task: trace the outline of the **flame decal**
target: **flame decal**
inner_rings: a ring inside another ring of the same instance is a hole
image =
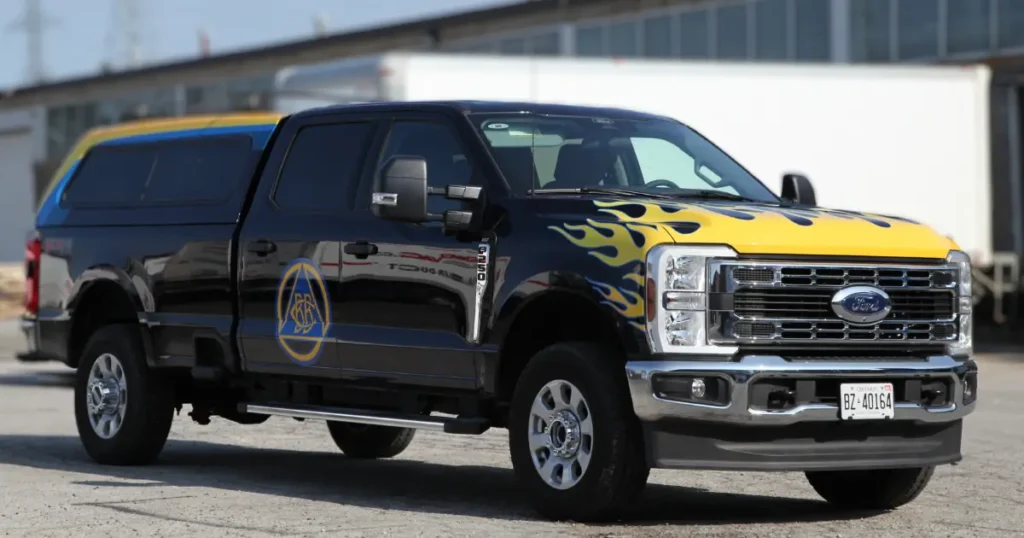
[[[637,273],[629,273],[622,278],[633,284],[636,290],[627,289],[623,286],[618,287],[591,279],[587,279],[593,288],[603,299],[601,303],[609,306],[626,319],[629,324],[641,331],[645,331],[645,303],[642,292],[643,276]]]
[[[797,226],[813,226],[815,219],[832,218],[847,220],[861,220],[882,228],[890,228],[894,222],[917,224],[906,218],[877,215],[844,210],[817,208],[797,208],[781,207],[765,204],[734,204],[715,202],[702,202],[700,205],[674,202],[647,203],[630,201],[607,201],[595,200],[594,202],[601,212],[608,213],[623,222],[639,222],[685,224],[695,224],[699,227],[700,222],[709,220],[707,216],[720,215],[743,221],[752,221],[761,215],[776,215],[784,217]]]
[[[606,199],[593,201],[600,215],[581,222],[566,222],[548,227],[604,265],[617,269],[609,279],[621,278],[617,285],[591,280],[587,281],[604,303],[613,309],[635,328],[645,330],[644,263],[649,250],[659,244],[689,243],[698,244],[728,244],[738,251],[760,254],[846,255],[855,254],[878,256],[942,257],[949,250],[947,240],[907,219],[835,209],[783,207],[766,203],[738,203],[702,200],[697,203],[662,199],[647,201]]]
[[[624,224],[603,222],[588,219],[586,224],[575,225],[551,226],[550,229],[559,233],[574,244],[588,250],[590,255],[611,267],[621,267],[630,263],[642,263],[649,249],[659,243],[673,243],[672,239],[668,232],[659,226],[640,223],[630,223]]]

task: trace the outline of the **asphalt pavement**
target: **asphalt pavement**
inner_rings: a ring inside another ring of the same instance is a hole
[[[505,430],[493,430],[481,436],[454,436],[419,431],[410,449],[394,460],[365,462],[345,459],[334,446],[323,423],[274,417],[260,426],[242,426],[215,418],[209,426],[194,425],[183,409],[159,463],[144,468],[103,467],[89,461],[78,440],[72,412],[71,370],[56,364],[20,364],[11,358],[22,342],[15,323],[0,322],[0,457],[0,536],[42,537],[181,536],[289,537],[294,536],[830,536],[947,536],[1024,536],[1024,354],[981,355],[980,408],[967,419],[963,463],[940,468],[926,493],[912,504],[891,513],[840,513],[818,499],[801,474],[654,471],[642,503],[625,521],[610,525],[556,524],[535,517],[515,482],[507,455]]]

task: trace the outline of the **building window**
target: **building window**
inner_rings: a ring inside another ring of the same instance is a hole
[[[748,34],[747,21],[747,4],[742,4],[721,7],[717,10],[716,37],[716,58],[725,59],[744,59],[748,58],[747,48],[748,44],[747,39]]]
[[[796,37],[796,47],[795,56],[797,60],[812,61],[831,61],[831,3],[827,1],[813,0],[794,0],[793,6],[795,11]]]
[[[638,56],[637,45],[637,24],[633,21],[627,21],[611,24],[608,29],[608,36],[609,52],[610,56],[627,57]]]
[[[469,54],[491,54],[495,52],[496,44],[492,42],[483,42],[461,47],[458,51]]]
[[[939,57],[938,43],[939,4],[937,0],[898,0],[896,21],[897,25],[897,58],[901,60],[931,59]]]
[[[648,57],[665,58],[673,56],[672,43],[672,19],[668,16],[660,16],[646,19],[643,23],[644,49],[643,54]]]
[[[1024,46],[1024,3],[1020,0],[999,0],[997,6],[998,29],[997,42],[999,48],[1019,47]]]
[[[526,53],[526,40],[523,38],[508,38],[500,40],[498,47],[500,54],[509,55],[522,55]]]
[[[893,13],[891,0],[854,0],[851,6],[852,19],[851,24],[852,56],[854,60],[868,62],[887,62],[892,60],[891,46],[892,18]]]
[[[580,56],[601,56],[605,54],[604,45],[604,28],[601,26],[578,28],[576,31],[576,54]]]
[[[226,84],[222,82],[201,86],[186,88],[186,100],[185,111],[186,115],[193,114],[199,114],[221,112],[228,109],[229,98]]]
[[[274,74],[264,75],[229,81],[227,85],[227,105],[229,111],[243,111],[268,110],[271,106],[271,99],[274,83]]]
[[[530,53],[537,55],[559,55],[561,52],[561,46],[560,34],[556,32],[546,32],[532,37],[530,41]]]
[[[990,47],[990,41],[991,3],[987,0],[947,0],[947,36],[946,51],[950,54],[966,53],[987,51]]]
[[[698,59],[705,59],[710,57],[710,11],[703,10],[683,13],[679,18],[679,30],[680,54],[681,58]]]
[[[769,60],[784,60],[788,58],[788,23],[789,15],[788,10],[789,0],[760,0],[754,4],[755,28],[755,58]]]

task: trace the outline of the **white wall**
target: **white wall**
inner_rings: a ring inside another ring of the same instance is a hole
[[[35,210],[33,196],[34,177],[33,164],[41,156],[44,139],[40,112],[34,109],[0,113],[0,263],[20,261],[24,259],[25,242],[28,234],[33,228]]]

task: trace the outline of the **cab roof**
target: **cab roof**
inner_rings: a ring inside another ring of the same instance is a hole
[[[452,112],[463,114],[483,113],[488,114],[516,114],[527,113],[547,115],[559,115],[588,116],[615,119],[640,120],[670,119],[664,116],[626,109],[617,108],[546,103],[503,101],[450,100],[446,101],[413,101],[364,103],[326,106],[307,110],[296,113],[293,117],[316,116],[356,109],[374,112],[413,111]]]

